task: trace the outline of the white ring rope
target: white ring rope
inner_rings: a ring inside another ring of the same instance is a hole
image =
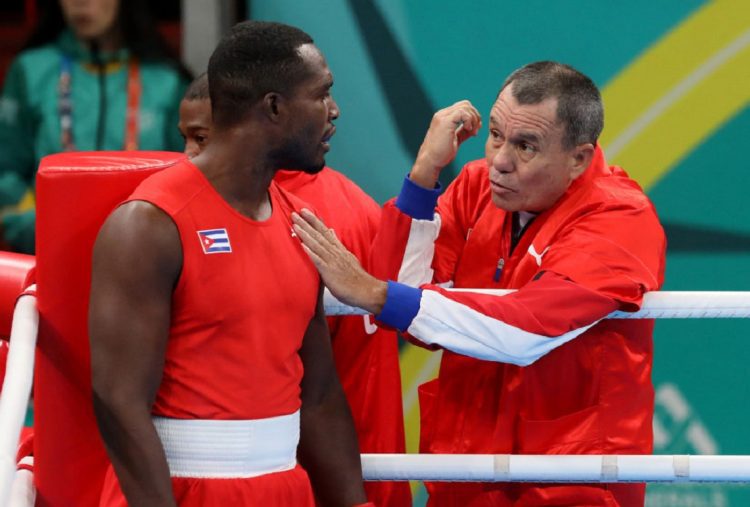
[[[35,490],[33,471],[26,469],[19,469],[16,473],[9,500],[8,507],[34,507],[37,493],[36,488]]]
[[[731,483],[750,482],[750,456],[683,455],[476,455],[362,454],[363,477],[369,481],[398,481],[415,480],[432,481],[517,482],[668,482],[712,482]]]
[[[39,317],[36,304],[36,297],[32,295],[23,295],[17,301],[13,315],[7,364],[0,400],[0,506],[7,505],[16,474],[16,455],[19,438],[26,414],[33,378],[34,357],[38,331]],[[36,287],[32,285],[29,289],[33,290]]]
[[[636,312],[614,311],[608,318],[628,319],[681,318],[750,318],[750,291],[729,291],[725,292],[717,291],[659,291],[645,294],[641,309]],[[330,316],[341,315],[363,315],[367,313],[362,309],[346,305],[338,301],[326,290],[324,296],[325,313]],[[512,292],[512,290],[492,289],[447,289],[452,291],[463,292],[472,292],[502,296]]]

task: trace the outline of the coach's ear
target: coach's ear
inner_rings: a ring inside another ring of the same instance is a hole
[[[595,146],[590,143],[586,143],[577,146],[572,150],[570,159],[570,177],[571,181],[579,177],[588,167],[591,163],[595,150]]]

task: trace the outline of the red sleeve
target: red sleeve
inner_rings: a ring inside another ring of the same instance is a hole
[[[555,272],[581,285],[620,302],[622,311],[637,311],[646,292],[659,290],[663,283],[665,263],[666,241],[663,230],[650,203],[646,202],[642,207],[630,207],[608,208],[587,214],[565,229],[559,238],[551,244],[548,252],[544,255],[540,269]]]
[[[468,234],[480,211],[486,203],[489,195],[486,191],[487,169],[483,161],[468,163],[439,199],[437,206],[429,207],[429,217],[425,212],[424,206],[435,191],[422,189],[406,182],[398,198],[390,201],[383,208],[379,230],[373,243],[372,253],[373,257],[372,274],[378,278],[396,280],[414,285],[435,281],[441,284],[452,280],[456,264]]]
[[[440,231],[435,244],[435,253],[432,265],[434,272],[434,280],[437,284],[452,281],[459,258],[471,229],[476,221],[482,209],[486,206],[489,194],[483,191],[487,184],[487,168],[484,161],[475,161],[466,165],[458,176],[448,187],[445,192],[438,200],[437,212],[441,218]]]
[[[382,209],[379,226],[371,247],[369,269],[370,273],[377,278],[385,280],[397,280],[409,235],[412,221],[411,217],[404,213],[395,206],[395,198],[387,202]]]
[[[359,259],[365,268],[370,270],[372,259],[372,247],[379,227],[381,222],[381,207],[367,194],[359,187],[352,182],[347,189],[349,200],[356,204],[356,232],[363,244],[362,253]]]

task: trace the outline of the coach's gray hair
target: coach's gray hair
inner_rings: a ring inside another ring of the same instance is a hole
[[[565,130],[562,141],[563,149],[570,149],[580,144],[589,143],[595,144],[603,128],[603,107],[599,90],[590,78],[568,65],[550,61],[542,61],[529,64],[514,71],[505,81],[500,92],[512,84],[512,94],[519,104],[526,105],[537,104],[549,98],[556,98],[558,102],[557,109],[557,119],[562,122]]]

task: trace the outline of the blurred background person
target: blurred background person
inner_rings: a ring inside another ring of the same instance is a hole
[[[184,143],[184,153],[191,158],[199,154],[203,149],[208,141],[212,121],[211,110],[207,73],[203,72],[189,84],[179,105],[179,114],[178,129]]]
[[[38,0],[38,22],[24,49],[14,60],[6,76],[0,106],[0,226],[4,248],[27,253],[34,253],[34,220],[33,191],[36,169],[42,156],[63,151],[113,150],[182,150],[182,141],[175,127],[178,117],[177,104],[190,78],[189,73],[174,56],[158,32],[146,0]]]

